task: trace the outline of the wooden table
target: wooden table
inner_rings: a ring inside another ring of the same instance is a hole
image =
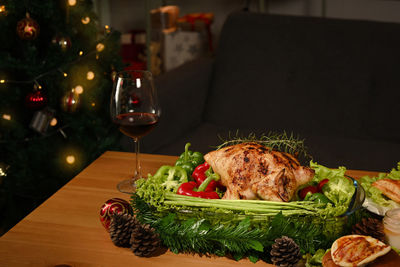
[[[106,152],[56,193],[4,235],[0,239],[0,266],[102,266],[191,266],[272,266],[261,261],[254,264],[245,259],[238,262],[224,257],[201,257],[197,255],[175,254],[169,251],[157,257],[145,258],[137,257],[127,248],[120,248],[113,245],[108,234],[99,221],[99,209],[106,200],[117,197],[129,200],[129,195],[116,191],[116,184],[120,181],[128,178],[133,171],[134,161],[134,154],[119,152]],[[161,165],[174,163],[177,157],[169,156],[142,154],[142,166],[143,174],[154,173]],[[356,178],[366,174],[373,175],[377,173],[360,171],[349,171],[348,174]],[[378,266],[399,266],[390,264]]]

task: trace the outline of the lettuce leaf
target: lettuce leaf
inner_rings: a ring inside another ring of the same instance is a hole
[[[375,187],[372,186],[372,183],[381,179],[387,178],[395,180],[400,180],[400,162],[398,163],[397,164],[397,169],[393,168],[390,173],[386,174],[387,173],[379,173],[378,176],[374,177],[364,176],[360,178],[360,182],[366,192],[367,199],[368,198],[369,198],[375,203],[381,206],[391,208],[395,208],[399,206],[396,202],[385,197],[380,190]]]
[[[312,182],[319,182],[324,179],[329,179],[329,182],[325,184],[322,190],[324,195],[334,204],[335,210],[336,215],[340,215],[344,213],[347,209],[351,201],[352,197],[355,192],[355,187],[351,180],[345,177],[346,167],[340,167],[336,169],[331,169],[327,167],[323,166],[311,161],[309,166],[315,171],[315,175]]]
[[[344,167],[339,167],[336,169],[331,169],[327,167],[318,164],[318,163],[311,161],[310,163],[310,167],[315,170],[315,175],[312,181],[319,182],[324,179],[330,179],[336,177],[344,177],[346,170],[346,168]]]

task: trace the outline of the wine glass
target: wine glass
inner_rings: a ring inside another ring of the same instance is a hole
[[[132,138],[135,144],[136,166],[132,179],[122,181],[117,185],[118,191],[125,193],[131,193],[135,192],[135,181],[141,178],[141,167],[139,157],[139,139],[149,133],[156,125],[159,119],[161,112],[157,99],[156,90],[153,83],[153,78],[151,72],[139,70],[130,70],[117,73],[113,88],[111,99],[111,104],[110,111],[113,122],[119,125],[119,128],[122,133]]]

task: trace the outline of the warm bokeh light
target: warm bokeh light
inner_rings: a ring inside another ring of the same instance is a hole
[[[68,74],[64,72],[63,75],[65,77],[69,76],[68,75]]]
[[[79,51],[79,56],[82,56],[83,55],[83,51]]]
[[[104,25],[106,26],[103,28],[105,28],[105,32],[108,33],[112,32],[111,31],[110,27],[108,25]]]
[[[72,164],[71,165],[75,163],[75,156],[73,155],[69,155],[66,157],[66,161],[68,164]]]
[[[87,80],[93,80],[95,76],[94,72],[90,71],[88,71],[86,76]]]
[[[3,114],[2,117],[3,119],[7,120],[11,120],[11,115],[7,114]]]
[[[105,47],[106,46],[102,43],[98,43],[96,47],[96,50],[99,52],[103,51]]]
[[[50,123],[51,126],[53,126],[57,125],[58,122],[56,118],[53,118]]]
[[[6,10],[5,5],[0,5],[0,13],[5,13]]]
[[[1,78],[0,83],[5,83],[5,81],[6,80],[2,79]]]
[[[36,81],[35,81],[34,88],[35,90],[40,89],[38,90],[42,89],[42,86]]]
[[[90,17],[87,16],[83,18],[82,17],[81,21],[83,24],[87,24],[90,23]]]
[[[84,90],[83,87],[84,86],[78,85],[74,88],[74,92],[77,94],[82,94]]]
[[[75,6],[76,4],[76,0],[68,0],[69,7],[70,6]]]
[[[95,107],[96,105],[95,101],[94,103],[93,101],[91,104],[92,107]]]

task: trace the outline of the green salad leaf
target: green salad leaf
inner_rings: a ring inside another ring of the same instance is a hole
[[[322,190],[325,196],[334,203],[335,207],[339,207],[342,209],[338,212],[341,214],[344,213],[347,209],[351,201],[352,197],[355,192],[355,187],[351,180],[345,177],[334,177],[329,180],[329,182],[323,186]]]
[[[395,180],[400,180],[400,161],[397,165],[397,169],[393,168],[390,173],[386,174],[387,173],[380,173],[375,177],[364,176],[360,178],[360,182],[366,192],[366,196],[372,200],[375,203],[379,205],[384,207],[393,208],[398,207],[398,204],[396,202],[385,197],[380,190],[375,187],[372,186],[373,183],[378,180],[387,178]]]
[[[308,254],[305,255],[306,261],[305,266],[308,267],[322,266],[322,260],[324,256],[329,250],[319,249],[318,249],[314,255]]]
[[[344,167],[339,167],[336,169],[331,169],[322,165],[319,165],[318,163],[311,161],[310,163],[310,167],[315,171],[315,175],[313,179],[313,181],[318,183],[319,182],[324,179],[329,179],[337,177],[344,177],[346,170],[346,168]]]
[[[334,207],[327,205],[327,210],[329,210],[336,215],[340,215],[344,213],[348,208],[352,198],[355,192],[355,188],[352,180],[345,176],[346,168],[344,167],[340,167],[336,169],[331,169],[327,167],[320,165],[315,162],[311,161],[309,166],[315,171],[315,175],[312,182],[317,183],[325,179],[330,179],[322,188],[322,193],[332,202]]]

